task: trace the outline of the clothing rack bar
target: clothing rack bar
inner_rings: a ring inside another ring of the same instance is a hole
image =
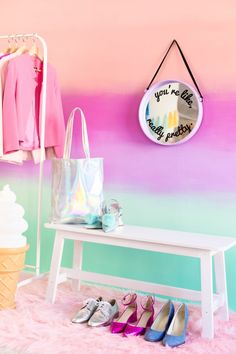
[[[40,272],[40,267],[41,245],[41,227],[42,205],[42,193],[43,171],[43,165],[45,157],[45,151],[44,147],[45,143],[45,133],[46,111],[46,101],[47,79],[47,67],[48,57],[47,46],[46,42],[43,37],[42,37],[36,33],[28,33],[26,34],[18,34],[4,35],[0,35],[0,39],[27,38],[31,37],[37,39],[41,42],[43,50],[43,77],[42,81],[41,102],[40,100],[41,107],[40,111],[41,113],[39,125],[40,127],[40,161],[39,168],[38,191],[38,196],[37,219],[37,223],[36,246],[36,259],[35,266],[31,265],[27,265],[26,267],[35,269],[36,276],[39,276]]]
[[[0,35],[0,39],[7,39],[26,37],[40,37],[36,34],[38,33],[33,33],[29,34],[18,34],[4,35]]]

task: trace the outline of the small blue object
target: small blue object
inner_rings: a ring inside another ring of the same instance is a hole
[[[102,227],[104,231],[105,232],[109,232],[114,230],[118,226],[116,220],[116,218],[114,214],[109,214],[107,213],[102,216]]]
[[[90,225],[86,224],[85,228],[86,227],[88,229],[102,229],[102,224],[99,220],[98,222]]]
[[[94,214],[87,214],[85,217],[85,223],[89,225],[97,224],[99,220],[98,216]]]

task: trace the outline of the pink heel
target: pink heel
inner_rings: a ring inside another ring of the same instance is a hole
[[[111,333],[120,333],[124,331],[128,323],[132,323],[136,321],[137,321],[137,305],[136,300],[137,296],[134,292],[134,294],[129,294],[125,295],[122,301],[123,305],[126,306],[125,310],[123,312],[118,319],[118,320],[112,322],[110,327]]]
[[[148,296],[146,303],[143,307],[142,303],[141,305],[144,311],[141,314],[139,319],[135,325],[131,324],[127,324],[124,331],[123,335],[127,337],[130,336],[136,336],[144,334],[146,330],[146,328],[152,325],[154,317],[154,306],[153,308],[154,302],[154,298],[150,296]]]

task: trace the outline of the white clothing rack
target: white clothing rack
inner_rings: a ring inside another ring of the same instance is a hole
[[[42,192],[43,170],[43,165],[45,157],[45,152],[44,148],[45,142],[45,132],[46,110],[46,100],[47,78],[47,61],[48,56],[47,51],[47,46],[45,40],[41,36],[36,33],[30,33],[28,34],[0,35],[0,39],[20,39],[31,38],[38,39],[42,45],[43,51],[43,74],[41,96],[41,102],[40,100],[41,108],[40,110],[41,114],[40,119],[41,123],[40,134],[40,158],[39,171],[38,194],[37,219],[36,249],[36,260],[35,265],[27,265],[24,267],[28,268],[35,269],[36,278],[40,276],[40,266],[41,244],[41,224],[42,202]],[[26,285],[32,281],[34,277],[33,277],[20,281],[18,284],[18,286]]]

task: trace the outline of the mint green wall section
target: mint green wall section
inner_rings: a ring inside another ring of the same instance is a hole
[[[135,192],[130,193],[122,191],[114,187],[106,193],[106,198],[112,197],[118,199],[123,207],[125,223],[195,232],[200,232],[215,235],[235,236],[236,195],[228,194],[180,195],[158,195],[154,196]],[[85,244],[85,248],[83,267],[87,270],[144,280],[194,289],[200,289],[199,261],[191,258],[170,255],[158,254],[151,252],[91,244]],[[29,224],[29,229],[26,233],[30,244],[30,250],[27,256],[27,264],[35,264],[35,251],[37,208],[37,177],[33,183],[32,178],[22,177],[19,180],[1,177],[0,182],[0,187],[8,182],[17,196],[17,202],[23,205],[25,209],[25,217]],[[236,296],[235,267],[236,247],[226,252],[226,266],[230,308],[236,311]],[[42,222],[42,239],[41,272],[48,271],[50,265],[54,236],[53,232],[44,228]],[[50,210],[50,185],[47,179],[44,183],[42,219],[46,223]],[[72,255],[72,242],[67,241],[63,257],[63,266],[71,265]]]
[[[194,195],[190,196],[178,195],[158,195],[154,196],[140,193],[117,192],[118,188],[115,188],[105,195],[107,198],[112,197],[118,199],[123,207],[124,211],[124,220],[126,223],[139,225],[206,233],[214,235],[235,236],[236,197],[231,194]],[[144,280],[193,289],[200,289],[200,284],[199,261],[195,259],[190,258],[129,249],[125,248],[116,248],[109,246],[105,246],[90,244],[85,245],[84,268],[86,270],[102,272],[109,274]],[[234,280],[235,272],[236,247],[226,253],[227,281],[228,281],[229,301],[231,309],[236,310],[236,284]],[[68,264],[71,255],[72,245],[68,242],[64,256],[64,264]]]
[[[115,187],[113,194],[111,190],[107,197],[113,197],[118,199],[124,208],[124,219],[125,223],[147,226],[203,233],[214,235],[221,235],[235,237],[236,195],[219,193],[210,194],[186,195],[182,194],[176,195],[170,195],[160,194],[154,196],[135,192],[131,193],[127,193],[117,192]],[[91,253],[88,252],[88,260],[93,270],[100,269],[104,272],[131,277],[137,279],[144,280],[193,289],[200,289],[200,282],[199,261],[188,257],[184,257],[126,249],[115,249],[108,246],[106,248],[100,247],[90,246]],[[226,252],[226,266],[230,308],[236,311],[236,293],[235,270],[236,247]]]

